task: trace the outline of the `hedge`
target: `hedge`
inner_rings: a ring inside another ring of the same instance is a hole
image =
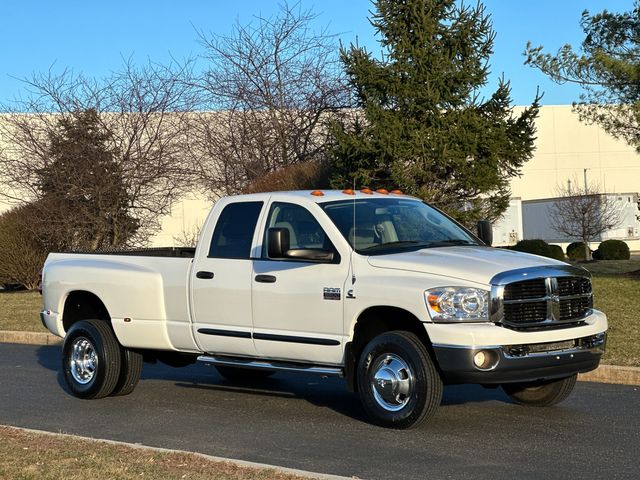
[[[628,246],[624,241],[618,240],[607,240],[602,242],[594,253],[593,257],[598,260],[626,260],[630,259],[630,251]]]

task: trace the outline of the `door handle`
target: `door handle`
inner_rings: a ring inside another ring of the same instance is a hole
[[[261,275],[256,275],[255,280],[256,282],[265,283],[275,283],[276,281],[276,277],[272,275],[268,275],[260,274]]]
[[[212,279],[214,278],[214,274],[213,272],[205,271],[199,271],[196,273],[196,277],[200,279]]]

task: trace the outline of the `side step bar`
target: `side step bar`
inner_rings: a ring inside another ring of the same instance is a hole
[[[262,369],[303,373],[308,373],[326,376],[343,377],[344,373],[343,369],[338,367],[312,365],[308,364],[286,362],[282,361],[271,361],[247,358],[211,355],[202,355],[197,358],[198,362],[210,365],[218,365],[235,367],[253,369]]]

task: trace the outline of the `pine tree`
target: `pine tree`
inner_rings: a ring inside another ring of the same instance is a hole
[[[334,123],[333,186],[340,188],[353,184],[378,188],[398,187],[407,193],[418,196],[467,223],[483,218],[496,219],[508,207],[510,178],[518,174],[521,167],[532,155],[539,96],[518,117],[512,114],[509,83],[501,79],[496,91],[486,100],[479,97],[479,89],[486,84],[495,33],[482,5],[466,6],[452,0],[377,0],[371,22],[381,40],[382,58],[377,60],[370,52],[355,45],[341,51],[341,57],[356,96],[359,113],[355,113],[353,123]]]
[[[119,247],[125,244],[138,228],[137,221],[129,214],[130,202],[120,166],[116,161],[114,153],[109,147],[109,133],[101,128],[96,110],[76,111],[72,116],[59,118],[57,131],[50,135],[47,166],[37,171],[39,189],[42,200],[37,202],[44,222],[49,228],[42,228],[50,238],[46,241],[52,249],[81,249],[92,250]]]
[[[540,70],[560,85],[567,82],[580,85],[583,89],[579,102],[574,103],[574,108],[582,120],[588,123],[597,123],[609,133],[615,137],[623,140],[640,152],[640,1],[636,0],[629,11],[616,13],[605,10],[592,16],[587,9],[582,14],[580,25],[585,35],[578,51],[568,44],[559,49],[554,55],[542,52],[543,46],[533,47],[529,42],[526,52],[527,58],[526,63]]]

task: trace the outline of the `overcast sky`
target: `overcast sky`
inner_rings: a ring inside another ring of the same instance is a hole
[[[159,62],[167,62],[172,56],[179,59],[196,55],[200,52],[195,29],[225,34],[236,20],[246,24],[255,15],[269,16],[278,10],[278,2],[267,0],[152,0],[112,0],[99,2],[74,0],[5,0],[0,7],[0,103],[7,103],[24,92],[24,87],[18,79],[51,68],[61,70],[66,67],[93,76],[104,75],[120,66],[124,56],[143,63],[147,58]],[[502,73],[511,83],[514,103],[520,105],[531,103],[538,86],[545,92],[543,104],[569,104],[578,98],[579,88],[569,85],[555,85],[534,69],[524,66],[522,53],[528,40],[553,51],[565,43],[579,44],[582,38],[579,22],[581,13],[585,8],[596,13],[606,8],[621,12],[631,8],[633,0],[535,0],[485,0],[485,4],[497,33],[488,93]],[[318,28],[326,26],[347,44],[356,40],[374,53],[379,50],[367,17],[372,4],[367,0],[301,0],[302,8],[311,8],[319,15],[316,22]]]

